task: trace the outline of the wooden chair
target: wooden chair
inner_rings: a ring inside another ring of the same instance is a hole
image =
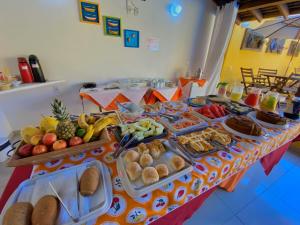
[[[296,74],[300,74],[300,68],[294,68],[294,73]]]
[[[281,85],[279,89],[280,92],[287,93],[285,92],[291,93],[295,93],[300,85],[300,74],[298,73],[291,73],[291,75],[285,80],[279,85]]]
[[[246,90],[250,87],[266,88],[265,82],[266,84],[266,78],[255,77],[253,73],[253,69],[251,68],[245,68],[241,67],[242,82],[241,82],[244,86],[246,94],[248,90]]]
[[[269,79],[263,75],[277,75],[277,69],[275,70],[276,69],[271,69],[259,68],[258,71],[257,78],[265,78],[265,79],[261,81],[263,81],[265,86],[269,86],[270,87],[272,86],[272,82],[269,83],[265,82]]]

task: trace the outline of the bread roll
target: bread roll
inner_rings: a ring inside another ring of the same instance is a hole
[[[100,178],[100,174],[99,170],[95,167],[91,167],[87,169],[86,169],[82,175],[80,179],[80,191],[81,195],[86,196],[93,195],[97,189],[99,185]]]
[[[136,162],[131,162],[126,165],[126,171],[128,175],[130,180],[133,181],[137,180],[141,175],[142,171],[142,169],[140,165]]]
[[[32,215],[31,220],[32,225],[55,225],[58,214],[58,203],[57,199],[53,196],[49,195],[47,195],[39,199],[39,200],[34,207]]]
[[[183,158],[179,156],[173,156],[173,158],[171,160],[172,167],[177,171],[182,170],[180,169],[184,168],[185,164],[185,162]]]
[[[152,144],[149,144],[150,153],[153,158],[155,159],[159,159],[159,158],[161,154],[161,152],[157,145],[150,143]]]
[[[147,167],[143,169],[142,174],[142,178],[145,185],[149,185],[159,181],[159,175],[155,168],[153,167]]]
[[[160,178],[161,178],[165,177],[169,175],[169,171],[167,166],[164,164],[159,164],[155,166],[156,171],[157,170],[159,177]]]
[[[139,162],[140,164],[143,168],[149,166],[151,166],[153,163],[153,159],[151,155],[147,153],[144,153],[140,158]]]
[[[126,163],[133,162],[137,162],[139,160],[140,154],[137,152],[133,150],[128,150],[130,151],[127,151],[124,157],[124,159]]]
[[[142,143],[138,145],[137,148],[138,152],[141,154],[145,153],[149,153],[149,150],[146,144]]]
[[[33,209],[33,207],[31,203],[23,202],[18,202],[14,204],[9,208],[8,208],[4,215],[2,223],[4,225],[30,225],[31,223],[31,217]]]

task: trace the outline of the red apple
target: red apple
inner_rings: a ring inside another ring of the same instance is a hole
[[[26,144],[22,146],[18,149],[18,155],[20,155],[22,157],[27,157],[31,155],[32,154],[32,150],[34,146],[30,144]]]
[[[54,142],[53,146],[53,150],[59,150],[63,149],[67,147],[67,142],[64,140],[58,140]]]
[[[44,143],[42,144],[48,145],[52,145],[57,139],[57,135],[54,133],[46,133],[43,137],[42,142]]]
[[[32,155],[37,155],[42,154],[47,152],[47,146],[45,145],[37,145],[33,148],[32,153]]]
[[[69,145],[71,146],[74,146],[82,144],[83,142],[82,138],[75,136],[76,137],[72,137],[69,141]]]

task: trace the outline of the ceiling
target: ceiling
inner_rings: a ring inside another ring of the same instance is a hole
[[[286,20],[290,14],[291,15],[300,13],[300,1],[290,0],[239,0],[239,10],[237,20],[237,25],[241,22],[254,20],[261,21],[266,18],[270,18],[274,17],[283,16]],[[220,6],[221,6],[233,0],[214,0],[215,3]]]

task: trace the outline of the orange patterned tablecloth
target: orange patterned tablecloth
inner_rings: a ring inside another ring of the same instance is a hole
[[[108,166],[111,172],[113,187],[113,203],[109,211],[104,215],[98,218],[95,224],[103,224],[110,225],[131,223],[138,224],[148,224],[178,207],[184,204],[188,201],[212,188],[228,178],[248,167],[256,161],[264,156],[277,149],[287,142],[297,137],[300,133],[300,124],[293,123],[288,130],[270,130],[270,136],[265,140],[261,142],[239,139],[235,146],[230,148],[230,153],[223,151],[208,155],[200,159],[195,163],[194,170],[191,174],[186,175],[171,183],[141,197],[133,199],[127,195],[122,186],[117,173],[116,164],[111,155],[116,144],[114,141],[99,148],[99,149],[61,160],[47,163],[43,165],[36,166],[33,171],[33,175],[43,174],[54,171],[84,162],[96,159],[100,160]]]

